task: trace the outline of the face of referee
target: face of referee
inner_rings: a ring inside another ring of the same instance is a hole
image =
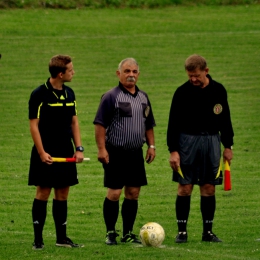
[[[70,64],[69,62],[66,66],[67,68],[65,72],[66,73],[60,73],[60,77],[61,77],[63,82],[70,82],[72,79],[75,72],[73,68],[73,65],[71,61]]]
[[[203,88],[207,86],[209,82],[209,78],[208,80],[207,76],[209,69],[207,68],[204,70],[200,70],[198,67],[196,70],[192,71],[186,71],[189,78],[190,83],[196,86]]]
[[[122,66],[121,69],[116,72],[120,82],[127,90],[134,93],[135,91],[135,86],[137,82],[139,75],[139,71],[138,67],[135,63],[126,61]]]

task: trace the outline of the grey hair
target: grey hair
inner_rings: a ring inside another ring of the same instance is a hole
[[[123,65],[125,62],[129,62],[129,63],[137,65],[138,69],[138,73],[139,71],[139,66],[137,62],[134,58],[128,58],[124,59],[120,62],[118,66],[118,69],[120,72]]]

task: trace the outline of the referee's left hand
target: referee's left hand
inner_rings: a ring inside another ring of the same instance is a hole
[[[156,155],[155,150],[154,148],[148,148],[146,155],[146,158],[145,159],[148,164],[149,164],[154,160]]]
[[[76,151],[73,157],[76,158],[76,163],[81,163],[83,161],[84,157],[84,156],[83,152],[77,151]]]
[[[233,153],[231,149],[227,148],[225,148],[223,152],[223,155],[224,163],[226,162],[224,161],[228,161],[228,164],[231,165],[231,161],[233,157]]]

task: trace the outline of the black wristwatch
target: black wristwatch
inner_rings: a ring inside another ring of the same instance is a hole
[[[78,146],[77,148],[76,146],[76,151],[84,152],[82,151],[84,151],[84,147],[82,146]]]

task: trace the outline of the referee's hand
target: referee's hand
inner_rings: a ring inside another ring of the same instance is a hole
[[[41,161],[47,164],[51,165],[53,162],[52,158],[49,153],[43,152],[45,153],[40,154]]]
[[[155,158],[156,154],[155,153],[155,149],[153,148],[148,148],[146,155],[146,158],[145,159],[148,164],[150,164]]]
[[[99,149],[98,152],[98,161],[102,163],[107,164],[109,163],[109,155],[106,149],[104,147],[103,149]]]
[[[77,151],[76,151],[73,157],[76,158],[76,163],[80,163],[83,162],[84,156],[83,152]]]
[[[176,152],[172,152],[170,155],[170,157],[169,162],[171,167],[174,171],[178,172],[178,168],[180,167],[180,158],[179,153],[175,151]]]

